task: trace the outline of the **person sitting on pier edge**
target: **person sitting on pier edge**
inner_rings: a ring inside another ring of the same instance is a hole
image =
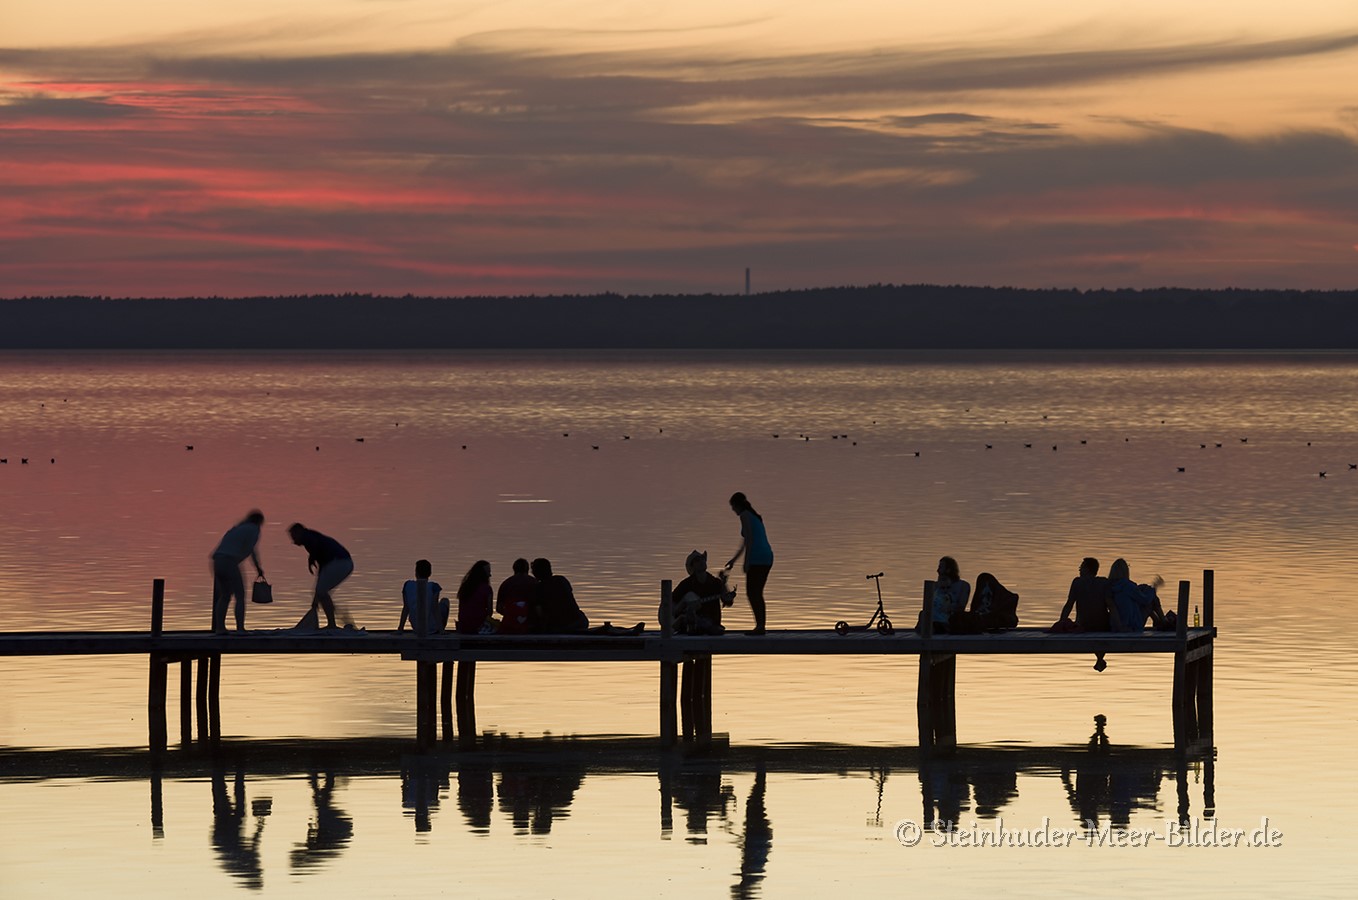
[[[492,617],[493,603],[493,590],[490,584],[491,572],[490,562],[484,560],[478,560],[473,564],[464,577],[457,592],[458,602],[458,613],[455,631],[462,634],[480,634]]]
[[[1164,581],[1157,575],[1152,584],[1137,584],[1131,581],[1128,562],[1119,557],[1110,567],[1108,578],[1112,601],[1110,614],[1113,630],[1124,632],[1142,632],[1149,617],[1158,626],[1164,626],[1166,619],[1156,589]]]
[[[707,568],[708,553],[693,550],[686,559],[685,566],[688,577],[679,582],[672,592],[673,629],[676,634],[698,634],[721,635],[725,630],[721,623],[721,611],[723,606],[732,606],[736,591],[728,590],[724,570],[720,577],[712,575]]]
[[[948,634],[948,623],[954,613],[964,610],[969,599],[971,590],[970,584],[961,578],[958,563],[951,556],[944,556],[939,560],[932,604],[933,631],[937,634]]]
[[[404,631],[407,620],[418,632],[419,624],[418,612],[421,595],[424,599],[425,617],[425,633],[434,634],[445,631],[450,612],[450,604],[448,599],[440,596],[442,589],[440,584],[429,580],[432,574],[432,566],[428,560],[422,559],[415,563],[415,579],[407,580],[402,587],[402,598],[403,602],[398,631]]]
[[[335,607],[330,593],[353,572],[354,564],[350,553],[336,540],[319,532],[307,528],[300,523],[294,523],[288,530],[293,543],[308,550],[308,571],[317,574],[313,598],[308,615],[315,616],[318,606],[325,612],[328,628],[335,628]]]
[[[257,545],[265,518],[262,512],[256,509],[250,511],[245,518],[226,532],[212,554],[213,585],[212,628],[215,634],[225,634],[227,609],[232,598],[236,599],[235,616],[238,632],[245,631],[245,587],[241,569],[245,559],[250,558],[259,578],[264,575],[257,551]]]
[[[536,601],[537,611],[534,616],[535,629],[540,633],[558,634],[583,633],[589,629],[589,620],[577,604],[570,582],[564,576],[553,574],[551,562],[544,558],[536,558],[531,565],[531,572],[538,582]]]
[[[1112,600],[1109,579],[1098,575],[1100,564],[1096,558],[1088,557],[1081,562],[1078,576],[1072,580],[1066,601],[1057,624],[1052,630],[1070,632],[1104,632],[1112,630],[1110,615]],[[1108,667],[1102,652],[1096,654],[1095,670],[1100,672]],[[1074,622],[1069,619],[1073,608],[1075,615]]]
[[[513,563],[513,575],[503,581],[496,592],[496,611],[502,616],[496,633],[504,634],[525,634],[534,630],[532,616],[539,582],[529,573],[530,565],[526,559],[518,558]]]
[[[766,606],[763,593],[774,561],[774,554],[768,539],[762,516],[756,511],[742,492],[736,492],[729,499],[730,508],[740,518],[742,543],[739,548],[724,568],[729,571],[744,555],[744,570],[746,577],[746,595],[753,613],[755,626],[748,634],[753,636],[764,635],[766,628]]]

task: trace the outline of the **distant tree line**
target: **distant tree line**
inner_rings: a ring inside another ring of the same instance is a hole
[[[1164,349],[1358,349],[1358,291],[1227,290],[1046,290],[920,285],[873,285],[736,295],[625,295],[480,297],[395,297],[360,294],[237,298],[112,299],[99,297],[43,297],[0,300],[0,349],[388,349],[413,348],[608,349]]]

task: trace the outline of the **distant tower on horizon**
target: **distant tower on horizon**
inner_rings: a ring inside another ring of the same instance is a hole
[[[745,290],[744,292],[746,296],[750,296],[750,268],[746,266],[745,271]]]

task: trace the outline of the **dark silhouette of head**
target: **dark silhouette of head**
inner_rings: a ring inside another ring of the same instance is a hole
[[[1088,577],[1096,576],[1100,568],[1100,564],[1098,559],[1091,557],[1087,557],[1082,560],[1080,567],[1080,572],[1081,576]]]
[[[535,558],[531,565],[531,571],[534,576],[540,580],[544,580],[553,576],[552,563],[547,558]]]
[[[288,532],[294,544],[300,545],[304,536],[308,530],[305,526],[300,523],[294,523],[288,528]]]
[[[432,565],[427,559],[420,559],[415,564],[415,574],[417,579],[428,579],[432,573]]]
[[[1108,576],[1110,580],[1116,581],[1126,579],[1130,580],[1130,571],[1128,563],[1122,558],[1118,558],[1111,564]]]
[[[699,551],[695,549],[688,554],[685,564],[685,569],[689,575],[696,575],[702,572],[706,572],[708,565],[708,554],[704,551]]]
[[[485,560],[477,560],[469,569],[464,578],[464,583],[480,584],[484,583],[488,583],[490,579],[491,569],[489,562]]]
[[[958,564],[955,559],[949,556],[945,556],[940,558],[938,565],[938,574],[954,581],[960,580],[960,572]]]
[[[513,572],[517,575],[527,574],[530,569],[530,565],[527,559],[521,558],[517,558],[512,565]]]
[[[254,509],[249,512],[245,518],[245,521],[257,525],[262,525],[265,521],[265,516],[259,509]]]

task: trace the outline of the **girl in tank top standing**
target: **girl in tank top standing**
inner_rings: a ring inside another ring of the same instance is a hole
[[[770,545],[762,518],[754,509],[742,492],[735,492],[729,500],[732,511],[740,517],[742,544],[725,568],[729,571],[744,555],[744,570],[746,577],[746,592],[755,620],[755,628],[746,634],[757,635],[765,634],[766,622],[766,611],[763,593],[774,559],[774,555]]]

